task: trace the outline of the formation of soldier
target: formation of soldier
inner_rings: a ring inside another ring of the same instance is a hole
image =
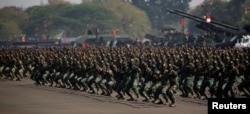
[[[1,48],[0,55],[0,77],[15,80],[21,80],[29,74],[31,79],[35,81],[37,85],[44,85],[60,87],[84,91],[93,94],[99,94],[109,96],[115,92],[118,99],[124,99],[128,97],[128,101],[136,101],[142,98],[146,102],[151,102],[159,104],[169,104],[170,107],[176,106],[176,94],[185,97],[204,99],[209,98],[236,97],[240,95],[250,96],[250,48],[236,49],[238,48],[227,48],[223,49],[212,47],[175,47],[171,48],[167,47],[107,47],[89,47],[84,49],[79,47],[35,47],[33,48]]]

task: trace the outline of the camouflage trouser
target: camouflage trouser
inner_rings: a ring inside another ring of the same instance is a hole
[[[130,82],[131,84],[131,78],[132,77],[128,76],[127,77],[124,84],[125,86],[124,85],[124,90],[126,93],[130,93],[129,92],[131,86]]]
[[[3,78],[4,76],[3,72],[4,68],[4,66],[0,66],[0,78]]]
[[[16,76],[17,69],[14,67],[13,68],[12,66],[11,71],[9,75],[11,79],[12,80],[16,80],[17,79]]]
[[[107,89],[106,85],[107,81],[106,79],[100,79],[99,83],[98,81],[98,85],[99,85],[103,95],[107,93]]]
[[[235,97],[236,93],[236,87],[235,89],[236,85],[235,86],[236,82],[235,80],[231,80],[227,82],[227,85],[226,83],[224,87],[223,85],[223,93],[224,97],[228,98],[229,97]],[[230,96],[229,94],[230,92]]]
[[[177,85],[170,85],[168,89],[167,90],[167,95],[169,99],[171,102],[171,104],[175,104],[175,96]]]
[[[244,92],[241,94],[244,94],[248,96],[250,96],[250,78],[246,79],[244,77],[244,80],[241,80],[241,83],[240,81],[238,85],[239,93],[242,92]]]
[[[202,83],[204,79],[204,76],[197,76],[199,77],[195,77],[194,82],[194,88],[193,89],[195,93],[197,96],[198,98],[200,96],[200,92]]]
[[[118,97],[117,95],[118,99],[124,99],[124,97],[123,93],[122,93],[125,88],[126,84],[126,81],[124,80],[119,80],[119,82],[117,82],[116,86],[117,84],[116,91],[118,93]]]
[[[87,80],[89,76],[86,72],[86,74],[84,74],[84,77],[83,75],[80,81],[80,84],[83,88],[84,91],[87,91],[88,89]]]
[[[89,87],[90,91],[88,92],[95,93],[95,91],[93,87],[93,84],[95,84],[96,77],[94,75],[90,75],[87,80],[88,89]]]
[[[79,90],[80,88],[79,84],[78,83],[78,79],[79,77],[73,73],[74,74],[73,77],[70,78],[69,81],[72,87],[72,89]]]
[[[132,99],[134,98],[131,96],[135,94],[138,99],[139,95],[139,80],[135,79],[131,79],[127,78],[129,79],[126,86],[125,91],[131,98]]]
[[[194,80],[194,76],[189,76],[185,78],[184,81],[184,86],[183,84],[184,88],[184,92],[185,90],[187,97],[189,94],[190,93],[193,97],[194,93],[193,86]]]
[[[158,100],[159,100],[163,103],[168,102],[167,90],[169,87],[169,85],[165,84],[162,85],[161,83],[160,86],[159,85],[157,89],[156,87],[156,92],[154,93],[155,101],[156,99],[155,104],[157,101]]]
[[[3,72],[4,78],[9,78],[10,77],[10,73],[11,71],[10,67],[4,67]]]
[[[206,97],[207,97],[206,90],[206,89],[208,86],[211,96],[214,94],[214,86],[213,88],[214,82],[214,78],[207,78],[209,79],[204,79],[204,81],[202,83],[200,91],[201,96]]]
[[[56,86],[63,86],[62,85],[62,83],[58,81],[61,79],[62,79],[62,74],[60,72],[56,72],[52,78],[52,84],[50,85],[53,85],[55,81]],[[59,84],[60,85],[58,85],[58,84]]]
[[[47,80],[50,74],[50,73],[51,72],[47,71],[43,74],[42,75],[40,79],[43,85],[44,84],[48,84],[48,80]]]
[[[22,68],[18,68],[20,69],[16,69],[15,76],[18,80],[22,80],[24,77],[24,69]]]
[[[152,84],[151,88],[150,86],[149,95],[151,97],[156,98],[156,96],[155,96],[157,91],[157,87],[158,89],[161,85],[161,83],[159,82],[155,82],[157,83]]]
[[[139,96],[139,88],[138,83],[139,85],[139,80],[132,79],[129,75],[129,77],[127,77],[125,88],[125,91],[130,98],[130,99],[134,99],[133,97],[134,93],[138,98]]]
[[[69,72],[65,72],[67,73],[61,74],[63,75],[62,78],[62,83],[64,87],[69,88],[70,88],[71,85],[70,84],[68,80],[69,80],[69,77],[71,77],[71,73]]]
[[[139,92],[145,99],[145,101],[148,101],[150,99],[149,96],[149,92],[151,85],[152,87],[153,82],[152,81],[148,81],[143,83],[142,82],[141,88],[140,86]]]
[[[94,84],[96,88],[97,92],[101,89],[102,89],[101,84],[100,86],[100,82],[102,79],[101,75],[97,74],[96,74],[94,78],[96,78],[94,80]]]
[[[115,81],[113,80],[109,80],[108,82],[107,80],[106,87],[108,92],[108,96],[109,95],[112,93],[114,85],[115,85]]]

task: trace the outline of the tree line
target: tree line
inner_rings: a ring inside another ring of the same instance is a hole
[[[82,4],[72,4],[63,0],[49,0],[47,5],[42,4],[39,6],[34,6],[24,9],[17,7],[7,7],[0,9],[0,41],[12,40],[19,40],[21,34],[25,34],[27,37],[31,37],[38,39],[44,35],[49,38],[54,38],[54,36],[64,30],[65,34],[70,37],[74,37],[86,34],[90,30],[99,30],[97,34],[110,34],[113,29],[117,30],[117,34],[124,35],[129,35],[134,38],[140,38],[144,37],[145,33],[159,33],[161,28],[168,26],[175,28],[182,28],[179,24],[179,17],[168,12],[166,9],[178,9],[198,16],[202,16],[209,11],[211,11],[214,17],[220,18],[230,23],[237,25],[250,24],[250,9],[248,14],[245,10],[250,4],[250,2],[246,0],[232,0],[228,1],[222,0],[204,0],[204,4],[199,5],[193,9],[188,8],[191,0],[82,0]],[[194,26],[195,22],[190,21],[185,23],[189,29],[194,31],[197,30]]]

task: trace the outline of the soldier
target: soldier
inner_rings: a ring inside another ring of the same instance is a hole
[[[239,69],[241,70],[240,73],[244,73],[241,75],[243,75],[242,79],[238,86],[239,92],[242,92],[241,95],[244,95],[249,97],[250,95],[250,91],[249,87],[250,83],[250,71],[247,69],[250,69],[250,64],[248,60],[247,59],[244,63],[245,65],[240,67]]]
[[[114,78],[114,75],[113,70],[111,70],[110,66],[107,62],[106,73],[106,77],[107,83],[106,81],[107,94],[105,95],[110,96],[111,96],[111,95],[113,92],[113,88],[116,82]]]
[[[145,99],[142,101],[149,102],[151,100],[149,94],[149,90],[153,83],[152,81],[153,79],[152,77],[153,73],[152,69],[145,63],[144,64],[145,70],[143,75],[142,75],[144,78],[144,82],[143,80],[142,85],[139,91],[143,98],[144,97]]]
[[[204,79],[204,69],[205,71],[204,67],[205,68],[197,58],[195,61],[196,66],[195,64],[196,68],[195,72],[194,85],[194,93],[195,93],[197,98],[200,98],[201,97],[200,92],[202,82]]]
[[[157,89],[158,88],[161,86],[161,80],[160,80],[162,76],[161,72],[160,71],[155,64],[152,65],[153,71],[152,79],[154,79],[152,81],[153,83],[151,87],[150,88],[149,95],[152,99],[153,97],[152,102],[157,102],[158,99],[159,101],[157,93],[158,92]]]
[[[184,79],[184,91],[186,92],[186,96],[184,97],[189,97],[189,94],[191,94],[191,97],[194,97],[193,85],[194,79],[194,75],[195,71],[194,64],[193,62],[189,62],[186,66],[185,70],[186,76]]]
[[[226,85],[223,91],[223,93],[224,97],[228,98],[229,97],[235,97],[235,93],[236,94],[234,90],[233,91],[233,86],[236,81],[236,76],[240,75],[239,74],[239,71],[237,67],[232,60],[229,65],[228,70],[229,71],[228,74]],[[230,96],[229,94],[230,91]]]
[[[217,89],[215,90],[216,96],[217,98],[221,98],[223,94],[222,91],[223,86],[224,82],[224,78],[226,77],[226,72],[225,74],[226,67],[222,60],[219,60],[218,62],[218,66],[216,67],[220,67],[220,70],[218,71],[218,75],[216,75],[215,79],[215,83],[217,80]]]
[[[96,60],[93,61],[95,62],[91,62],[89,59],[89,62],[88,60],[89,64],[88,62],[89,66],[88,70],[89,68],[88,72],[89,76],[87,80],[87,83],[89,90],[88,92],[92,94],[93,94],[97,93],[93,87],[93,83],[94,85],[95,83],[96,76],[98,72],[96,72],[99,67],[96,62]]]
[[[207,58],[204,62],[205,62],[204,65],[205,65],[204,68],[205,66],[204,70],[205,68],[204,75],[204,79],[202,83],[200,91],[201,96],[200,100],[201,99],[209,98],[208,97],[206,93],[206,89],[208,86],[210,90],[213,90],[212,87],[214,80],[214,78],[211,72],[212,72],[213,68],[213,66]]]
[[[167,68],[170,67],[171,67],[171,64],[168,65],[168,67],[167,66],[167,64],[165,63],[163,63],[162,68],[163,71],[162,72],[159,78],[161,79],[159,79],[161,83],[159,87],[158,87],[156,91],[155,96],[156,101],[154,103],[158,104],[162,104],[166,105],[168,103],[167,90],[169,86],[169,69],[171,68]]]
[[[78,84],[82,87],[82,91],[88,91],[88,89],[89,89],[87,84],[87,80],[89,76],[88,71],[86,64],[86,62],[84,61],[81,62],[82,68],[79,75],[81,78],[79,83],[81,84]]]
[[[170,85],[168,89],[167,88],[167,93],[168,97],[171,102],[169,105],[171,107],[175,107],[176,105],[175,95],[176,93],[176,87],[177,89],[179,84],[178,83],[178,74],[175,70],[171,69],[170,69],[168,73],[169,81]]]
[[[125,90],[126,90],[127,95],[129,95],[130,99],[127,100],[130,101],[134,101],[138,100],[139,96],[139,78],[141,74],[141,70],[137,65],[136,61],[138,60],[135,59],[131,59],[130,62],[130,67],[131,71],[128,73],[129,77],[128,79],[130,80],[128,82]],[[137,95],[136,96],[136,98],[133,97],[133,94]]]

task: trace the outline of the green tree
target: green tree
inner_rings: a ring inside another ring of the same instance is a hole
[[[20,35],[23,33],[22,30],[22,26],[27,22],[28,18],[27,14],[21,9],[16,7],[7,7],[0,9],[0,26],[0,40],[18,40]]]
[[[62,30],[66,31],[67,36],[78,36],[86,33],[86,29],[90,29],[95,28],[97,27],[101,29],[105,29],[109,28],[109,30],[112,24],[113,20],[111,19],[115,19],[111,11],[107,10],[107,8],[103,8],[103,7],[91,4],[87,4],[73,5],[66,3],[62,3],[60,4],[56,4],[43,6],[43,7],[39,6],[29,8],[26,12],[30,15],[30,20],[31,20],[26,27],[25,30],[30,35],[37,35],[38,38],[41,34],[46,33],[50,36],[52,36]]]
[[[0,24],[0,38],[1,38],[0,40],[3,41],[18,41],[22,32],[18,25],[15,21],[11,20],[1,20],[0,18],[1,23]]]
[[[70,3],[63,0],[48,0],[48,3],[51,4],[57,4],[66,3]]]
[[[131,37],[142,38],[145,34],[145,33],[149,32],[151,28],[151,24],[147,15],[143,10],[141,10],[134,6],[128,3],[123,0],[110,0],[105,2],[107,3],[103,5],[107,6],[106,7],[114,12],[117,21],[114,22],[113,28],[118,29],[118,34],[127,34],[133,36]]]
[[[174,15],[170,15],[172,14],[168,13],[166,9],[177,9],[185,11],[189,10],[189,3],[192,1],[190,0],[129,0],[132,1],[132,4],[141,9],[145,11],[149,17],[153,28],[157,28],[155,29],[161,28],[165,26],[179,26],[177,25],[178,23],[179,17],[178,17]]]
[[[242,27],[246,25],[250,25],[250,1],[248,1],[250,0],[246,1],[243,5],[244,10],[241,12],[245,12],[244,13],[240,22],[240,23],[242,26]]]

